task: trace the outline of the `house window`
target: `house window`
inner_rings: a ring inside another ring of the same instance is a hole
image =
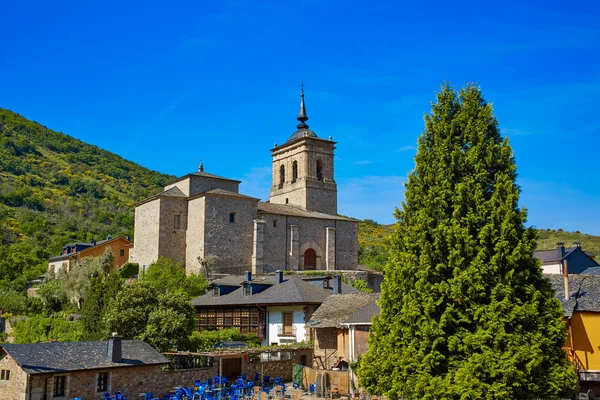
[[[66,377],[64,376],[55,376],[54,378],[53,397],[61,397],[65,396],[65,387]]]
[[[219,295],[219,288],[220,287],[217,286],[213,287],[213,295],[214,297],[218,297]]]
[[[10,380],[10,370],[0,370],[0,380]]]
[[[251,285],[245,285],[244,288],[244,295],[247,296],[251,296],[252,294]]]
[[[233,212],[232,211],[229,215],[229,222],[231,223],[235,223],[235,213]]]
[[[291,335],[293,331],[292,329],[293,323],[293,313],[291,312],[284,312],[283,315],[283,334],[287,335]]]
[[[297,161],[294,161],[292,165],[292,183],[295,183],[298,177],[298,165]]]
[[[98,373],[97,378],[97,388],[96,392],[107,392],[108,390],[108,381],[109,373],[107,372],[101,372],[103,373]]]
[[[180,215],[174,215],[174,229],[180,229]]]
[[[273,222],[273,227],[277,227],[277,222],[279,222],[275,219]]]
[[[125,252],[124,249],[121,249],[120,251],[120,255],[121,257],[125,256]]]

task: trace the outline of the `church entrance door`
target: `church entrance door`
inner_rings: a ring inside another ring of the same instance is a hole
[[[304,270],[315,270],[316,268],[316,253],[314,249],[310,248],[305,251],[304,256]]]

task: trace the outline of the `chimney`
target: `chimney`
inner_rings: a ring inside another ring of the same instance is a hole
[[[568,273],[568,269],[567,260],[564,260],[563,263],[564,284],[565,294],[564,292],[565,298],[565,300],[568,300],[570,296],[569,295],[569,286]]]
[[[576,242],[572,242],[572,247],[576,248],[580,248],[582,247],[582,243],[580,242],[574,241]]]
[[[124,238],[126,238],[126,240],[130,241],[130,236],[128,235]]]
[[[92,246],[95,246],[96,244],[96,240],[94,239],[92,239],[90,243],[91,243]]]
[[[244,275],[245,277],[245,281],[249,282],[250,281],[252,280],[252,272],[250,271],[245,271]]]
[[[564,242],[557,242],[556,244],[556,248],[560,251],[561,257],[561,258],[563,257],[565,253],[564,248]]]
[[[342,279],[341,275],[337,275],[333,277],[333,294],[341,294],[342,292]]]
[[[282,270],[278,270],[274,273],[276,274],[276,283],[279,284],[283,282],[283,272]]]
[[[121,337],[114,331],[108,341],[107,352],[107,356],[110,361],[114,363],[119,363],[122,359],[122,350]]]
[[[107,240],[111,240],[112,238],[113,237],[109,234],[107,237]]]

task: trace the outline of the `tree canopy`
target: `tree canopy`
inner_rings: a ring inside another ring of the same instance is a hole
[[[517,174],[512,150],[507,140],[501,137],[491,105],[485,101],[479,88],[471,84],[457,92],[448,85],[444,85],[425,120],[425,129],[419,140],[415,169],[409,176],[402,208],[394,213],[397,221],[390,245],[390,254],[380,300],[381,314],[374,320],[368,351],[362,358],[358,372],[361,384],[373,393],[386,393],[390,398],[429,399],[501,399],[554,398],[575,388],[577,377],[561,349],[566,337],[562,309],[533,254],[537,232],[525,227],[526,211],[518,207],[519,188],[515,182]]]

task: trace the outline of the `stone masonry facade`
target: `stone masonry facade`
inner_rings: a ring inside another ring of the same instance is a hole
[[[337,215],[337,188],[334,177],[334,156],[335,142],[319,138],[304,123],[308,118],[303,114],[302,123],[286,143],[271,149],[273,173],[269,201],[265,202],[239,193],[239,181],[206,173],[201,165],[198,171],[167,183],[163,192],[136,204],[134,245],[131,261],[139,263],[142,271],[160,257],[167,257],[185,266],[187,274],[200,272],[200,261],[210,257],[216,260],[211,272],[237,274],[249,271],[258,274],[282,270],[356,270],[358,266],[358,221]]]

